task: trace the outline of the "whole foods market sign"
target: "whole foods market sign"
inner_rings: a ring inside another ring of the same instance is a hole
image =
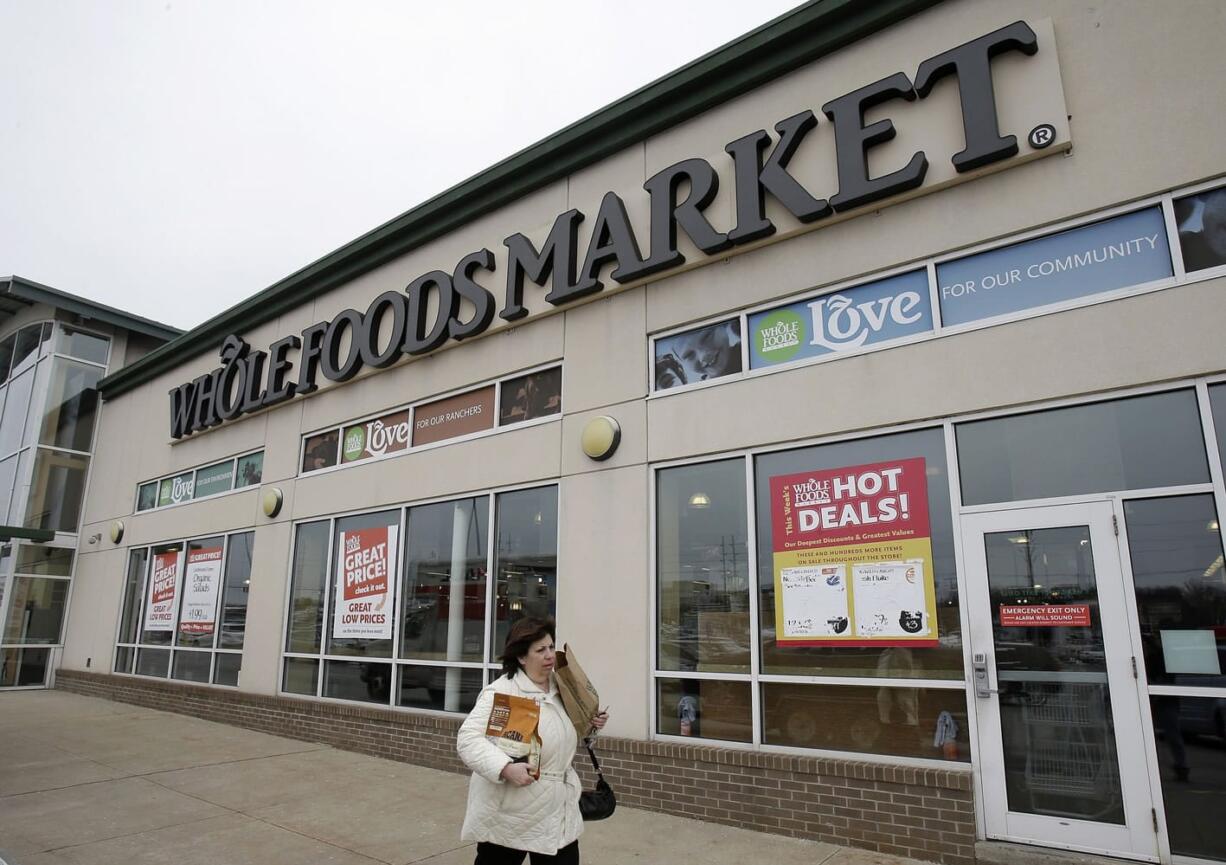
[[[682,267],[689,255],[711,256],[789,230],[943,188],[983,170],[1068,149],[1070,141],[1050,22],[1017,21],[921,61],[913,72],[897,71],[838,96],[815,93],[825,125],[811,107],[775,122],[775,137],[759,128],[724,145],[728,159],[685,158],[650,175],[636,196],[646,195],[647,225],[634,225],[621,194],[605,193],[581,247],[580,226],[589,217],[575,208],[558,215],[539,244],[520,231],[504,237],[498,255],[486,247],[463,256],[450,271],[432,270],[376,296],[364,310],[348,309],[255,351],[236,334],[227,338],[219,351],[222,366],[170,390],[171,436],[178,438],[318,390],[320,377],[333,382],[347,382],[365,367],[382,368],[488,331],[496,317],[510,323],[529,317],[525,284],[549,289],[542,300],[556,309],[605,290],[603,276],[622,286]],[[880,308],[831,308],[825,311],[827,349],[863,334],[828,329],[857,317],[886,326]],[[717,224],[708,212],[722,182],[732,186],[732,225]],[[951,106],[955,92],[962,128],[948,128],[947,112],[907,108],[936,98]],[[833,180],[830,189],[810,189],[799,179],[825,167]],[[917,307],[883,312],[897,326],[914,326]],[[502,269],[500,298],[489,288],[490,276]]]

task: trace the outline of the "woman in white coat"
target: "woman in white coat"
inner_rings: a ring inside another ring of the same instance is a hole
[[[460,758],[472,771],[462,840],[478,842],[475,865],[520,865],[528,853],[532,864],[579,865],[578,839],[584,829],[578,803],[582,787],[572,763],[579,739],[564,709],[553,676],[555,657],[553,620],[525,618],[511,626],[501,660],[504,673],[486,687],[458,733],[457,747]],[[533,778],[526,763],[516,762],[484,736],[496,692],[535,700],[541,708],[538,730],[542,748],[539,780]],[[606,725],[607,713],[592,718],[592,725],[598,729]]]

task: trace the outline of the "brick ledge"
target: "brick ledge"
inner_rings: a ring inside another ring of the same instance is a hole
[[[702,744],[691,744],[612,737],[600,737],[600,752],[607,755],[620,754],[688,761],[888,783],[911,784],[929,788],[968,791],[973,787],[970,765],[938,769],[818,756],[784,754]],[[151,692],[275,710],[301,712],[317,717],[358,718],[412,728],[454,733],[460,727],[461,719],[382,707],[346,704],[290,695],[271,695],[221,689],[183,682],[85,671],[61,669],[56,672],[56,688],[74,692],[74,684],[100,686],[108,690],[134,688]],[[113,699],[127,703],[122,693],[115,693]],[[181,714],[194,714],[185,708]]]

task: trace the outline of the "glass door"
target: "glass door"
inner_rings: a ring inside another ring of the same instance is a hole
[[[978,726],[985,823],[988,837],[1157,861],[1158,846],[1140,712],[1136,658],[1133,650],[1112,502],[1101,502],[966,515],[962,520],[971,626],[972,673]]]

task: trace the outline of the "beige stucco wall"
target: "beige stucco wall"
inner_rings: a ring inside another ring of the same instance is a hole
[[[560,497],[558,614],[562,638],[573,643],[615,710],[612,733],[648,736],[650,461],[671,460],[1211,373],[1226,369],[1219,331],[1226,318],[1226,280],[1214,280],[838,360],[647,399],[649,333],[1031,229],[1226,173],[1221,114],[1204,109],[1206,89],[1226,77],[1226,55],[1218,49],[1226,8],[1213,0],[1181,3],[953,0],[598,163],[241,335],[257,349],[348,307],[364,309],[374,297],[485,246],[499,255],[497,272],[480,279],[501,300],[506,263],[501,239],[518,230],[541,242],[558,213],[575,206],[590,216],[580,233],[582,250],[602,194],[613,189],[623,197],[646,253],[646,176],[678,159],[704,155],[721,171],[722,191],[707,215],[724,231],[731,226],[731,176],[725,143],[901,69],[913,77],[919,61],[1021,18],[1053,32],[1060,64],[1027,78],[1032,58],[1002,57],[997,75],[1002,128],[1023,138],[1037,117],[1072,131],[1073,149],[805,232],[771,203],[782,236],[747,251],[706,259],[682,243],[693,267],[512,327],[498,319],[488,335],[335,387],[321,379],[321,392],[171,445],[168,436],[168,390],[217,366],[216,354],[199,357],[105,405],[81,536],[103,531],[117,518],[129,526],[121,545],[82,545],[62,665],[73,670],[110,664],[126,548],[254,526],[257,533],[242,688],[276,691],[292,521],[558,477]],[[558,359],[564,359],[564,416],[553,422],[310,477],[296,478],[301,435]],[[261,515],[255,490],[137,515],[132,513],[137,483],[264,446],[264,485],[283,488],[287,505],[274,521]],[[953,179],[947,156],[962,146],[956,87],[947,79],[924,101],[878,108],[867,118],[893,117],[900,137],[873,153],[874,172],[898,168],[918,145],[930,149],[930,185]],[[818,195],[834,193],[831,129],[824,117],[791,166]],[[581,425],[596,414],[613,414],[623,425],[622,449],[607,463],[593,463],[578,451]],[[534,313],[553,312],[531,284],[525,300]],[[1056,104],[1068,117],[1041,116]]]

